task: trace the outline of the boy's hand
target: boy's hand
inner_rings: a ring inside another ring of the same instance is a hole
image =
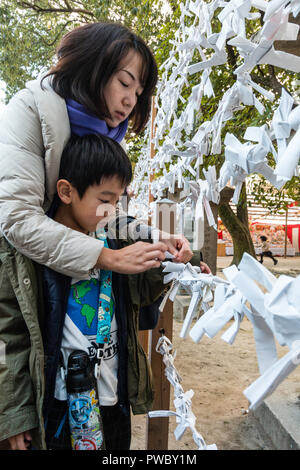
[[[123,274],[131,274],[140,273],[148,270],[148,269],[160,267],[160,262],[165,260],[165,253],[168,249],[166,244],[162,242],[158,242],[152,244],[140,241],[118,250],[113,250],[103,247],[95,267],[97,269],[104,269],[109,270]]]
[[[208,265],[202,261],[200,263],[201,272],[207,274],[211,274],[211,271]]]
[[[12,450],[28,450],[29,447],[32,439],[30,431],[26,431],[16,435],[9,438],[8,439]]]

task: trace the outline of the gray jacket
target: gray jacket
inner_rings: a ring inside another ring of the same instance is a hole
[[[48,81],[44,80],[44,91],[41,87],[39,80],[27,82],[26,88],[14,96],[1,115],[0,126],[0,230],[9,242],[21,253],[33,260],[71,277],[84,279],[90,269],[94,267],[102,249],[103,242],[68,228],[48,218],[45,214],[55,194],[62,151],[70,136],[70,126],[65,101],[53,91]]]

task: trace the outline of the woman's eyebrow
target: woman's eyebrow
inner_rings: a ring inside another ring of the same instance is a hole
[[[123,71],[127,73],[132,79],[134,81],[138,81],[139,86],[142,88],[143,88],[143,87],[139,80],[137,80],[135,76],[131,73],[133,72],[131,72],[126,69],[121,69],[121,71]]]
[[[136,77],[129,71],[125,69],[120,69],[125,72],[135,81],[136,79]]]

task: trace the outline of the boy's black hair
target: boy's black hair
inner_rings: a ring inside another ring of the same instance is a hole
[[[260,236],[260,239],[263,241],[267,241],[267,237],[265,236]]]
[[[91,134],[81,137],[76,135],[72,135],[63,151],[60,164],[59,179],[65,179],[77,189],[80,199],[82,198],[85,192],[88,187],[96,184],[100,184],[102,178],[116,176],[120,179],[120,183],[125,187],[130,183],[132,176],[132,168],[131,163],[126,153],[118,142],[106,137],[96,134]]]

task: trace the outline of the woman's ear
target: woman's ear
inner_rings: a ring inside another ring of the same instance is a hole
[[[65,204],[70,204],[72,201],[72,196],[73,188],[71,184],[66,180],[65,179],[61,179],[57,181],[57,193],[61,201]]]

